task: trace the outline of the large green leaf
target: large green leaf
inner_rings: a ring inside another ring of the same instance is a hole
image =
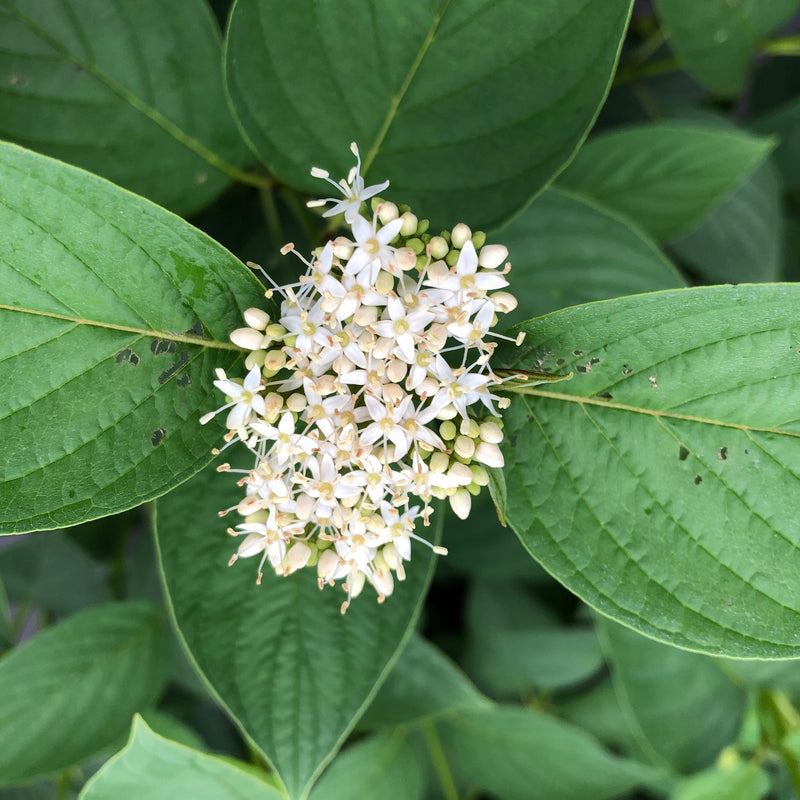
[[[676,255],[696,270],[707,283],[775,281],[779,278],[782,265],[782,251],[783,229],[781,186],[775,166],[768,160],[750,176],[738,189],[707,216],[697,227],[670,243],[670,247]]]
[[[151,604],[132,602],[104,605],[80,612],[7,654],[0,662],[0,783],[10,783],[67,767],[84,759],[122,735],[129,725],[132,714],[151,703],[161,690],[169,669],[169,657],[165,655],[167,644],[165,611]]]
[[[80,795],[80,800],[116,800],[140,798],[151,800],[182,800],[187,797],[196,800],[281,800],[284,795],[252,773],[243,763],[240,768],[232,763],[189,748],[154,733],[141,718],[136,716],[127,746],[106,763],[102,769],[87,783]]]
[[[392,197],[415,204],[416,212],[450,228],[460,218],[472,225],[496,225],[518,210],[562,168],[584,136],[606,94],[629,12],[629,0],[539,0],[533,4],[509,0],[408,0],[399,4],[372,0],[340,0],[334,4],[304,0],[288,5],[280,0],[237,0],[231,16],[226,47],[226,80],[236,114],[252,147],[280,180],[315,193],[323,192],[325,185],[309,177],[309,163],[324,167],[337,177],[346,175],[352,163],[348,143],[358,141],[370,178],[392,180]]]
[[[744,285],[663,292],[575,307],[522,325],[529,335],[515,357],[510,347],[495,362],[509,366],[576,371],[573,380],[516,397],[506,413],[507,519],[532,554],[555,576],[596,609],[651,636],[688,648],[741,657],[782,658],[799,656],[800,596],[796,590],[800,559],[800,485],[800,323],[797,316],[800,285]]]
[[[108,576],[104,567],[70,539],[59,533],[44,533],[23,538],[0,551],[0,578],[4,581],[10,598],[25,607],[34,606],[51,613],[68,614],[90,605],[108,602],[111,598],[107,582]]]
[[[486,707],[491,704],[474,686],[462,671],[431,643],[416,635],[411,638],[359,724],[359,728],[385,727],[403,725],[424,720],[457,710]]]
[[[726,675],[723,660],[681,650],[655,641],[601,617],[598,621],[598,633],[613,667],[614,684],[633,731],[648,754],[658,763],[666,763],[680,772],[691,772],[711,765],[723,748],[733,742],[740,730],[747,700],[746,692]]]
[[[470,632],[467,656],[468,668],[478,684],[496,698],[510,699],[533,690],[549,691],[579,683],[602,670],[603,658],[594,629],[560,624],[556,615],[525,591],[519,583],[476,581],[469,596],[467,615]]]
[[[754,121],[750,127],[759,134],[777,136],[778,142],[774,157],[784,183],[790,188],[795,190],[800,188],[800,98],[795,98],[768,112]]]
[[[310,800],[344,800],[348,798],[380,798],[384,800],[422,800],[425,786],[425,777],[422,764],[405,741],[403,731],[397,731],[392,734],[379,735],[358,743],[344,751],[331,765],[311,794]]]
[[[504,324],[511,324],[572,305],[638,293],[684,286],[686,282],[650,239],[624,218],[579,196],[556,189],[549,189],[540,195],[532,205],[510,223],[492,235],[492,241],[501,242],[509,248],[509,258],[513,266],[511,278],[519,307],[503,319]]]
[[[634,787],[655,777],[655,771],[635,762],[615,757],[608,753],[589,735],[544,713],[513,707],[498,707],[490,710],[462,712],[441,725],[442,744],[453,771],[467,787],[483,789],[504,800],[528,800],[532,797],[542,800],[603,800],[620,796]]]
[[[560,176],[558,185],[578,192],[628,216],[659,240],[674,237],[696,224],[716,205],[734,190],[767,156],[774,142],[736,131],[670,122],[635,126],[619,129],[592,139],[583,147],[567,170]]]
[[[11,145],[0,145],[0,331],[0,384],[6,388],[0,400],[0,434],[7,456],[0,461],[0,533],[12,533],[70,525],[127,509],[163,493],[204,466],[220,436],[217,425],[201,427],[197,418],[220,403],[212,383],[214,366],[229,368],[238,362],[240,352],[226,340],[230,331],[241,325],[241,309],[264,300],[258,281],[228,251],[172,214],[83,171]]]
[[[670,797],[670,800],[759,800],[770,791],[770,775],[754,762],[738,762],[718,766],[684,780]]]
[[[787,20],[800,5],[797,0],[707,0],[700,2],[693,0],[656,0],[655,4],[672,47],[681,63],[696,79],[714,92],[727,95],[736,94],[744,84],[750,60],[762,37]]]
[[[255,565],[240,561],[233,569],[226,566],[233,545],[216,513],[240,500],[241,490],[226,477],[209,471],[175,490],[157,503],[157,537],[164,578],[179,630],[194,661],[222,702],[248,736],[276,768],[292,797],[305,796],[312,782],[342,742],[389,671],[402,645],[411,632],[432,571],[433,559],[424,547],[416,548],[405,583],[399,583],[383,605],[375,604],[369,586],[343,616],[339,611],[344,595],[341,588],[318,590],[315,570],[307,569],[286,578],[268,574],[260,587],[255,584]]]
[[[4,77],[0,100],[0,136],[90,170],[186,215],[204,206],[224,188],[247,158],[247,150],[230,115],[224,96],[220,66],[221,52],[219,31],[205,0],[188,0],[166,5],[158,0],[127,0],[123,3],[97,3],[90,0],[0,0],[0,72]]]

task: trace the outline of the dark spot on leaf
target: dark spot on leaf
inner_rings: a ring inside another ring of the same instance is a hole
[[[694,476],[694,481],[693,481],[695,485],[699,485],[702,482],[703,478],[699,475]]]
[[[129,348],[124,348],[115,355],[115,362],[119,364],[122,363],[128,363],[136,367],[140,362],[140,357],[134,351]]]
[[[690,455],[690,451],[684,446],[680,446],[679,453],[678,457],[680,461],[685,461],[688,457]]]
[[[726,460],[728,456],[728,449],[725,445],[718,450],[717,456],[719,460]]]
[[[631,374],[634,371],[627,364],[623,364],[622,369],[622,374],[626,376]]]
[[[575,365],[575,370],[580,373],[586,373],[588,368],[584,365]]]
[[[653,511],[652,508],[645,508],[644,511],[645,514],[649,516],[652,515]]]
[[[572,351],[572,355],[577,358],[582,356],[583,355],[583,351],[578,349]]]
[[[613,399],[613,395],[609,392],[605,392],[595,395],[599,398],[605,399],[607,400],[611,400]]]
[[[557,367],[561,367],[566,365],[566,360],[562,358],[560,358],[555,361]]]
[[[591,357],[588,363],[589,366],[593,366],[600,363],[601,359],[597,357]]]
[[[70,498],[76,497],[75,496],[76,493],[75,490],[70,490],[68,494]]]
[[[178,360],[160,374],[158,378],[159,384],[164,384],[185,366],[190,361],[190,352],[185,350],[180,353]]]
[[[527,420],[529,423],[533,423],[537,420],[535,420],[535,416],[533,414],[529,414],[528,416],[527,414]]]
[[[203,337],[205,334],[204,328],[202,322],[198,320],[194,325],[185,331],[184,330],[184,335],[192,335],[200,337]]]
[[[177,345],[174,341],[155,338],[151,341],[150,348],[152,353],[156,355],[176,353]]]
[[[515,434],[511,434],[508,438],[509,444],[512,448],[516,447],[517,441],[517,435]]]
[[[750,451],[747,449],[745,449],[744,452],[748,456]]]
[[[187,373],[178,376],[176,380],[176,384],[180,387],[185,387],[191,384],[191,376]]]
[[[151,436],[151,442],[154,447],[158,446],[162,441],[166,435],[166,431],[162,426],[154,430]]]

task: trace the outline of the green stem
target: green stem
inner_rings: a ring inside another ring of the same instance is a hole
[[[285,239],[276,204],[274,191],[270,188],[265,188],[260,193],[261,205],[264,218],[270,240],[276,247],[280,247],[285,243]]]
[[[431,755],[431,759],[437,774],[444,796],[448,800],[459,800],[458,791],[453,778],[443,749],[433,722],[428,722],[424,727],[425,735]]]

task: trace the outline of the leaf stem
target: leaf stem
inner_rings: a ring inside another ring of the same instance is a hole
[[[437,774],[444,796],[448,800],[459,800],[458,791],[451,772],[434,723],[430,721],[424,725],[425,736],[429,749],[432,762]]]
[[[149,330],[135,327],[92,320],[72,316],[8,305],[0,304],[0,311],[10,311],[66,321],[79,325],[85,325],[123,332],[135,333],[145,337],[156,338],[204,347],[241,352],[241,349],[231,342],[223,342],[198,336],[162,331]]]

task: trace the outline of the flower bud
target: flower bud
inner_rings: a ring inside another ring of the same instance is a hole
[[[494,422],[490,421],[486,421],[481,423],[479,431],[480,438],[485,442],[493,444],[499,444],[503,439],[503,433],[500,427]]]
[[[432,263],[428,266],[427,273],[428,280],[432,285],[441,285],[449,276],[449,270],[447,265],[443,260],[439,260]]]
[[[431,456],[429,466],[430,471],[439,474],[443,474],[449,466],[450,462],[448,455],[440,451],[437,451]]]
[[[417,254],[409,247],[398,248],[395,254],[395,261],[397,266],[403,271],[408,271],[414,268],[417,263]]]
[[[243,314],[245,322],[252,328],[258,330],[265,330],[270,321],[269,315],[261,309],[257,308],[248,308]]]
[[[471,239],[474,246],[477,252],[482,248],[486,240],[486,233],[483,231],[477,231],[473,233]]]
[[[472,472],[468,466],[459,462],[454,462],[451,466],[447,473],[447,475],[457,481],[458,481],[459,485],[465,486],[470,484],[473,479]]]
[[[407,237],[412,236],[416,233],[418,222],[418,218],[412,212],[408,211],[402,215],[403,223],[400,229],[401,235]]]
[[[516,298],[508,292],[499,291],[489,295],[489,299],[495,308],[495,309],[503,313],[507,313],[514,310],[517,306],[518,302]]]
[[[465,223],[459,223],[452,229],[451,236],[451,240],[453,247],[460,250],[468,240],[470,240],[472,236],[472,231]]]
[[[455,514],[462,520],[467,518],[471,509],[471,496],[466,489],[460,488],[449,497],[450,506]]]
[[[230,335],[231,341],[237,346],[243,349],[250,350],[256,350],[261,348],[264,341],[264,334],[259,331],[249,327],[235,329]]]
[[[486,470],[480,464],[469,464],[473,477],[473,484],[474,484],[480,487],[488,485],[489,481],[489,476]]]
[[[445,239],[440,236],[433,236],[429,243],[431,257],[437,260],[444,259],[450,248]]]
[[[489,269],[495,269],[504,263],[508,256],[508,250],[504,245],[496,244],[490,244],[481,248],[479,255],[478,262],[479,266]]]
[[[456,454],[462,458],[470,460],[475,452],[475,443],[473,439],[464,435],[459,435],[455,440],[453,447]]]
[[[504,458],[500,449],[497,444],[490,443],[485,441],[481,441],[476,448],[475,453],[475,460],[480,463],[495,468],[501,468],[504,464]]]
[[[267,354],[265,350],[256,350],[248,353],[245,359],[245,366],[248,371],[252,370],[254,366],[263,367]]]
[[[443,421],[439,428],[440,435],[444,441],[452,441],[456,436],[458,431],[454,423],[448,420],[448,421]]]
[[[385,225],[397,219],[399,215],[399,211],[396,205],[390,201],[384,201],[379,204],[375,210],[381,223]]]
[[[319,578],[323,581],[327,580],[331,577],[338,567],[340,563],[337,553],[332,549],[325,549],[320,556],[317,565],[317,570]]]
[[[302,541],[296,541],[288,551],[285,558],[286,564],[283,575],[288,575],[306,566],[312,554],[311,548]]]
[[[347,261],[351,256],[354,249],[349,240],[341,236],[335,239],[333,243],[333,252],[335,257],[343,261]]]
[[[397,384],[401,382],[407,373],[407,365],[399,359],[395,358],[388,365],[386,371],[386,375],[389,380],[394,383]]]
[[[308,403],[305,394],[295,393],[290,395],[286,402],[286,406],[291,412],[299,413],[303,411]]]

